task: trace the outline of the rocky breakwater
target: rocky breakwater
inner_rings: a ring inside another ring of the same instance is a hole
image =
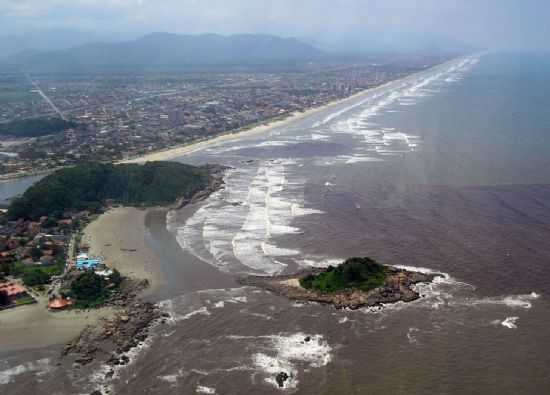
[[[351,258],[338,267],[314,268],[289,275],[271,276],[250,276],[239,279],[240,284],[259,287],[293,300],[308,301],[334,305],[337,308],[344,308],[355,309],[399,302],[411,302],[421,297],[414,289],[414,284],[431,282],[437,275],[406,270],[391,266],[375,264],[381,267],[374,280],[367,275],[363,282],[352,278],[362,263],[358,263],[359,266],[350,269],[351,274],[345,274],[341,276],[350,282],[340,281],[337,271],[345,272],[349,261],[356,259],[369,259],[367,258]],[[333,286],[331,280],[338,285]]]
[[[115,298],[108,303],[115,311],[113,317],[103,319],[100,324],[87,327],[81,332],[79,336],[65,346],[62,352],[62,360],[72,363],[72,367],[76,368],[96,362],[105,363],[114,367],[128,364],[130,360],[128,353],[145,342],[149,336],[150,330],[154,323],[162,321],[163,317],[157,306],[151,303],[141,301],[138,297],[139,292],[147,285],[146,281],[134,281],[132,286],[128,286]],[[114,368],[105,374],[107,378],[114,373]]]

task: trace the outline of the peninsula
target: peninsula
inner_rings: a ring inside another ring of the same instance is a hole
[[[107,289],[117,289],[122,280],[119,273],[99,256],[89,256],[89,247],[82,239],[82,233],[85,227],[110,207],[116,205],[143,207],[174,205],[178,207],[202,199],[223,184],[222,166],[207,166],[197,167],[174,162],[149,162],[142,165],[90,163],[60,170],[35,183],[24,194],[13,201],[6,212],[0,216],[0,286],[4,286],[0,291],[0,308],[16,306],[30,300],[24,287],[33,288],[33,293],[47,290],[51,308],[68,308],[67,300],[76,298],[76,306],[91,307],[105,304],[110,293]]]
[[[63,354],[76,364],[84,365],[102,357],[113,365],[124,365],[128,360],[122,355],[147,336],[150,326],[161,318],[161,311],[151,303],[142,300],[143,292],[159,284],[157,258],[144,243],[145,217],[151,211],[180,207],[202,200],[223,185],[223,166],[209,165],[196,167],[174,162],[150,162],[142,165],[134,164],[115,165],[93,162],[57,171],[34,184],[21,196],[13,201],[7,211],[0,214],[0,311],[4,325],[0,329],[0,337],[6,340],[14,350],[36,345],[43,346],[67,343]],[[99,342],[104,352],[99,352]]]

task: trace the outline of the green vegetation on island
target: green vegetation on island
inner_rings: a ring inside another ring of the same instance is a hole
[[[318,274],[312,274],[300,279],[300,285],[305,288],[327,293],[331,293],[347,289],[358,289],[365,292],[384,285],[388,272],[387,267],[367,257],[363,258],[356,257],[348,259],[342,264],[335,267],[329,266],[326,271]]]
[[[71,128],[74,128],[78,125],[72,121],[66,121],[60,118],[34,118],[30,119],[15,120],[5,123],[0,123],[0,135],[3,135],[15,137],[37,137],[54,134],[58,133]]]
[[[209,170],[205,167],[197,167],[174,162],[148,162],[144,164],[105,164],[92,162],[81,164],[71,168],[59,170],[34,184],[23,195],[12,202],[8,209],[8,218],[13,219],[26,218],[35,220],[43,216],[61,218],[65,212],[79,210],[99,211],[107,200],[130,206],[147,206],[172,204],[179,198],[189,198],[209,184]]]

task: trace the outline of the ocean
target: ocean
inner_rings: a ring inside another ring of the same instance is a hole
[[[87,394],[97,389],[115,394],[377,394],[550,394],[550,305],[547,292],[550,278],[550,57],[536,54],[485,54],[462,57],[372,90],[358,98],[266,133],[213,146],[180,159],[189,164],[217,163],[232,166],[225,176],[225,186],[197,207],[148,216],[148,243],[161,258],[168,284],[155,299],[170,318],[154,329],[153,336],[131,355],[132,362],[107,380],[101,368],[69,372],[52,364],[55,348],[7,356],[0,365],[0,389],[5,393]],[[417,286],[422,298],[414,302],[351,311],[315,304],[294,302],[258,289],[239,286],[234,278],[248,274],[275,274],[337,263],[350,256],[369,256],[383,263],[442,273],[433,284]],[[291,378],[279,389],[274,376],[284,370]]]

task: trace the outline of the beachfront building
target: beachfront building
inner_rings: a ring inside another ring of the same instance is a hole
[[[84,253],[82,253],[78,255],[77,256],[75,265],[77,269],[82,270],[94,270],[104,263],[102,261],[100,258],[95,257],[91,257]]]
[[[23,297],[28,296],[27,289],[23,286],[19,284],[12,282],[4,282],[0,284],[0,292],[4,292],[8,298],[12,301],[16,300]]]
[[[72,301],[64,298],[59,297],[57,298],[51,299],[48,304],[48,308],[51,310],[62,310],[67,308],[71,306],[72,305]]]

